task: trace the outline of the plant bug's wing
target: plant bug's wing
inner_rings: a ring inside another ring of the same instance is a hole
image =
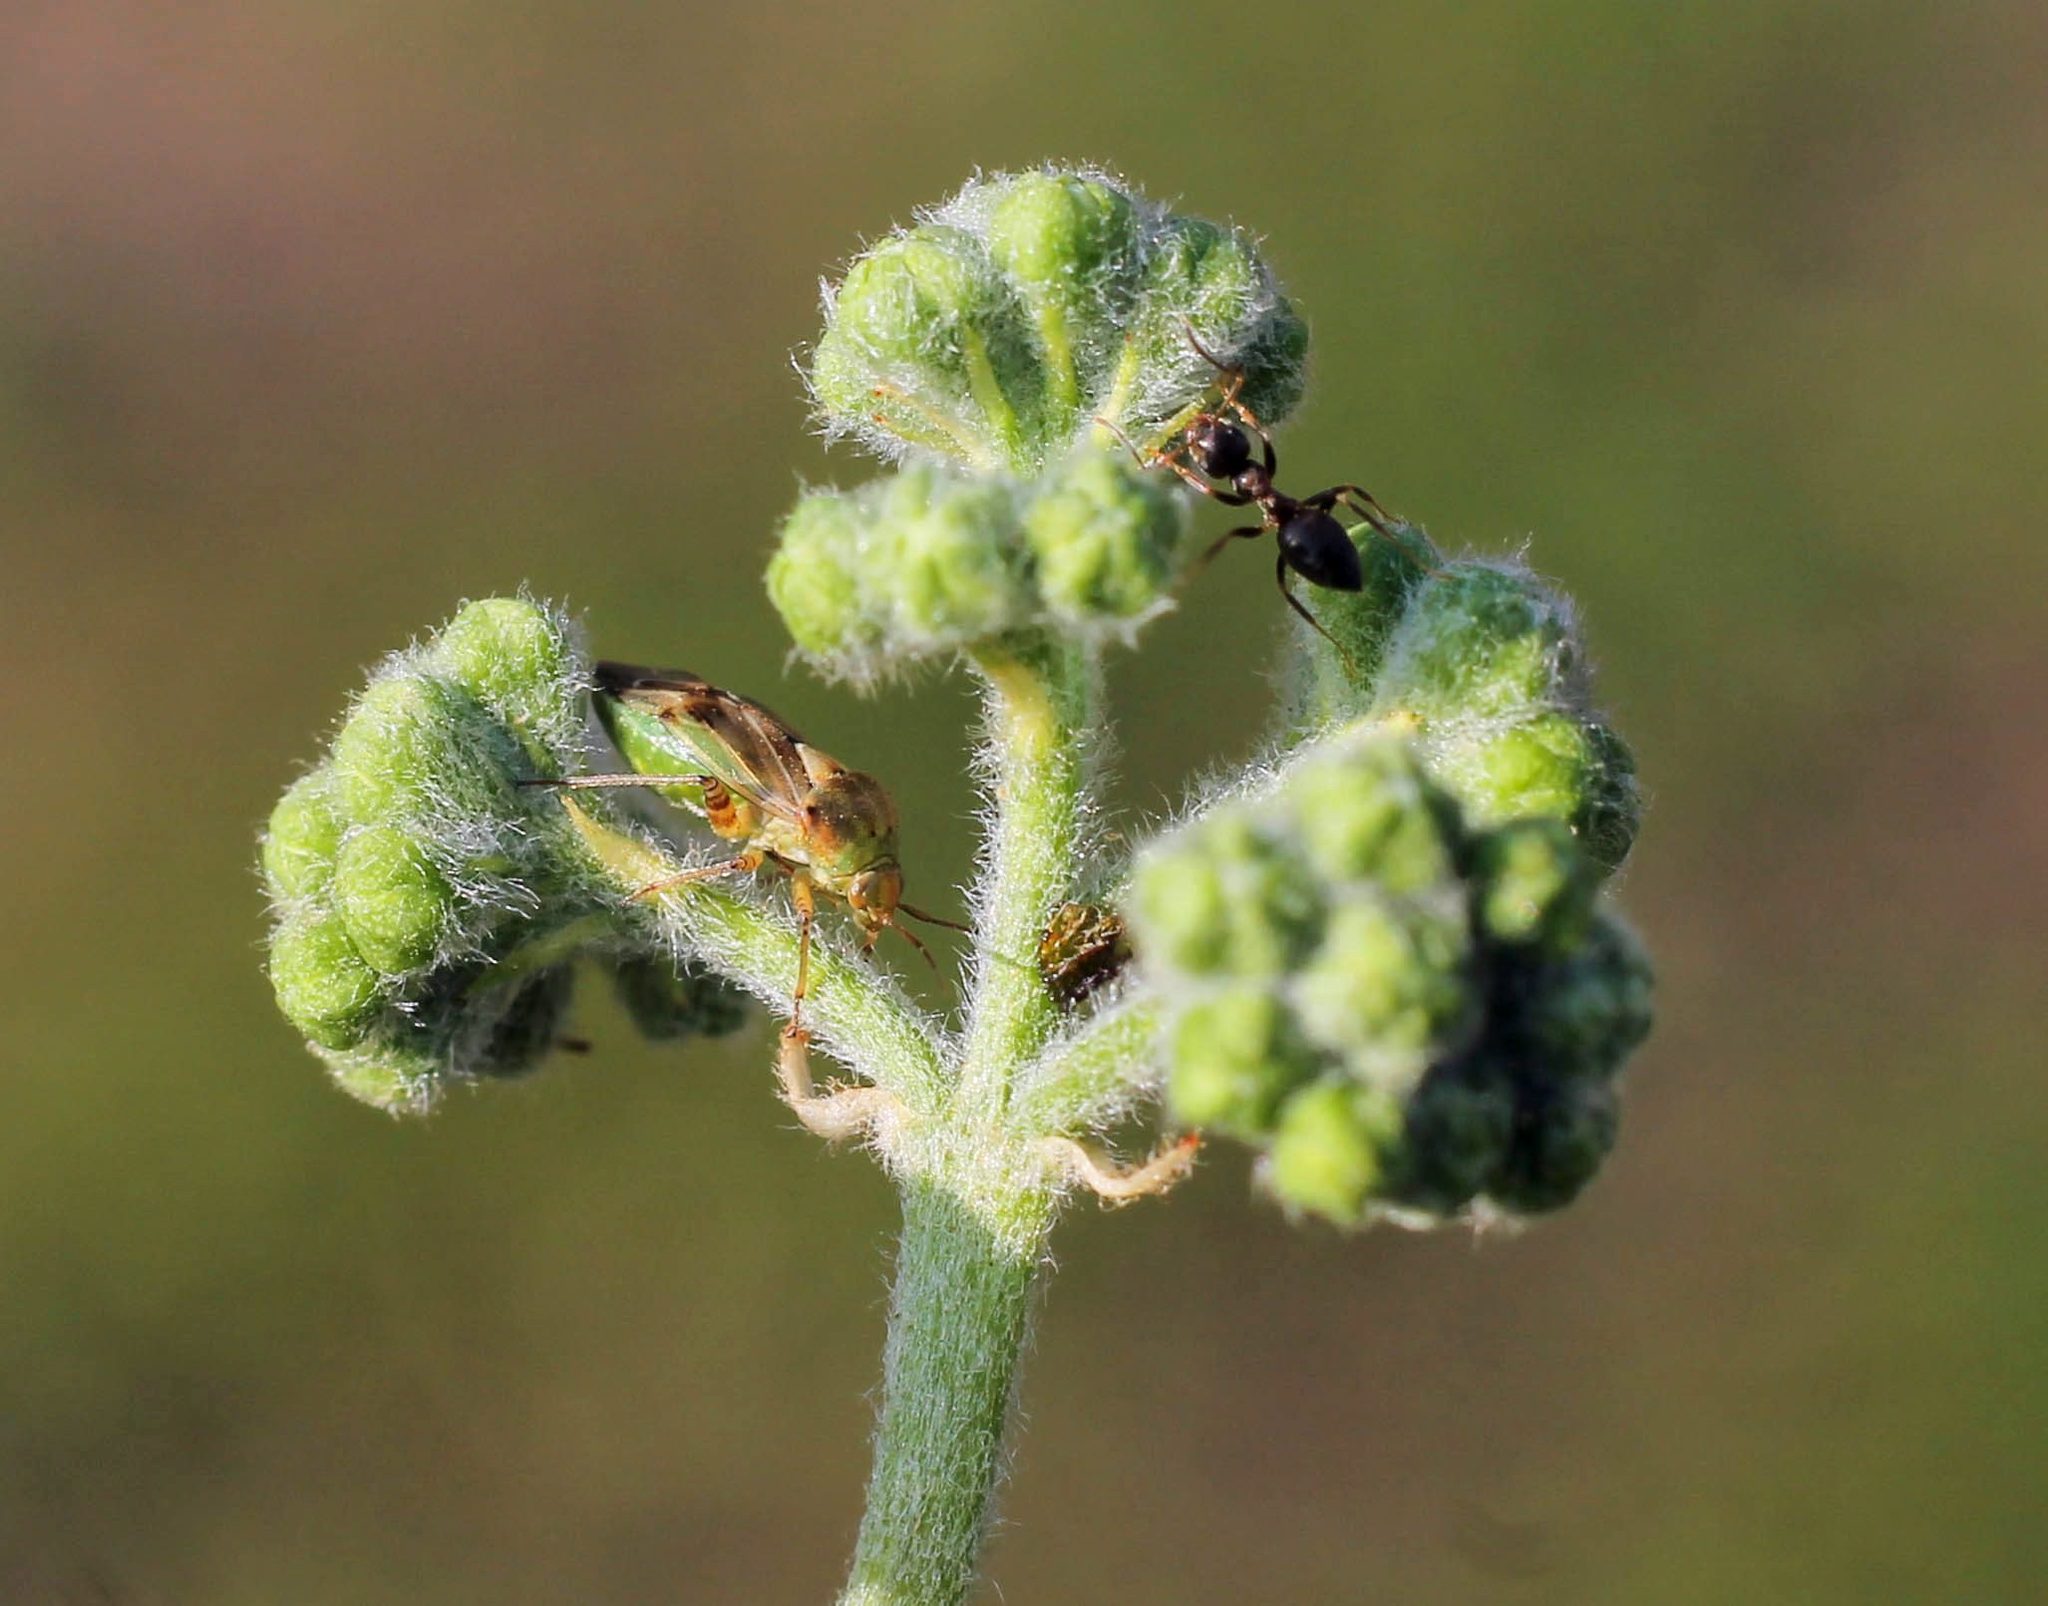
[[[795,821],[810,786],[798,738],[770,710],[684,671],[647,669],[609,662],[597,664],[601,718],[633,769],[648,774],[704,773],[771,816]],[[701,791],[690,806],[702,811]],[[663,792],[683,792],[683,788],[659,788]]]

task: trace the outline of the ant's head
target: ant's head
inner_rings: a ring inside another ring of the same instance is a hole
[[[1252,463],[1252,446],[1250,437],[1244,428],[1214,413],[1203,413],[1196,416],[1187,427],[1186,442],[1188,453],[1201,473],[1211,478],[1232,480]]]

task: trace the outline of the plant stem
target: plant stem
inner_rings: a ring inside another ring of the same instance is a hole
[[[904,1223],[892,1302],[876,1453],[859,1540],[841,1606],[955,1606],[970,1586],[1002,1462],[1004,1433],[1036,1274],[1055,1207],[1043,1186],[1018,1184],[975,1200],[927,1176],[915,1176],[904,1183]]]
[[[986,738],[996,814],[977,895],[977,975],[958,1098],[963,1108],[985,1122],[1000,1120],[1015,1071],[1037,1052],[1057,1022],[1057,1010],[1036,969],[1036,948],[1045,920],[1075,882],[1086,779],[1083,746],[1097,703],[1094,669],[1079,649],[1042,641],[1010,651],[984,650],[974,659],[987,683]]]
[[[1142,1096],[1147,1086],[1140,1072],[1152,1061],[1165,1018],[1164,1002],[1151,990],[1135,989],[1130,996],[1091,1018],[1079,1032],[1055,1045],[1019,1081],[1014,1106],[1017,1125],[1024,1131],[1059,1134],[1098,1129],[1112,1122]]]
[[[1036,1276],[1057,1202],[1033,1143],[1007,1131],[1004,1115],[1016,1077],[1045,1044],[1059,1017],[1034,963],[1043,922],[1075,880],[1084,803],[1085,747],[1095,701],[1094,667],[1079,649],[1034,641],[976,655],[988,688],[984,756],[995,814],[977,896],[975,985],[960,1074],[947,1110],[892,1155],[903,1183],[904,1218],[885,1359],[883,1394],[867,1506],[842,1606],[955,1606],[971,1585],[1002,1460],[1005,1429]]]
[[[951,1093],[933,1033],[901,994],[871,966],[849,957],[822,932],[814,932],[805,1020],[824,1048],[873,1083],[898,1096],[913,1113],[930,1119],[951,1102]],[[799,936],[787,919],[714,882],[679,884],[640,906],[662,927],[668,943],[676,950],[708,964],[776,1008],[787,1011],[798,969]],[[682,866],[671,855],[639,837],[613,829],[573,802],[564,802],[568,819],[619,897],[631,899],[636,890],[673,876]]]

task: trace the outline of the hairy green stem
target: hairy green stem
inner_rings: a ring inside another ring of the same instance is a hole
[[[934,1117],[948,1101],[951,1089],[930,1029],[872,967],[846,955],[820,931],[814,931],[804,1021],[823,1048],[869,1081],[897,1096],[914,1115]],[[672,946],[708,963],[772,1005],[787,1008],[798,974],[799,936],[792,922],[715,882],[687,882],[660,893],[654,913]],[[602,824],[573,802],[564,804],[580,836],[613,885],[627,894],[673,876],[684,866],[645,841]]]
[[[987,684],[986,732],[996,814],[978,893],[977,949],[980,957],[959,1092],[961,1105],[986,1121],[1000,1118],[1015,1072],[1039,1050],[1057,1022],[1057,1009],[1037,971],[1035,955],[1045,921],[1075,883],[1086,782],[1084,744],[1097,704],[1094,668],[1077,647],[1036,642],[1009,652],[985,650],[974,659]]]
[[[904,1184],[904,1221],[891,1308],[882,1405],[866,1509],[841,1606],[955,1606],[971,1585],[1003,1459],[1003,1442],[1038,1264],[1055,1206],[1048,1190],[1026,1185],[1001,1190],[997,1200],[971,1200],[930,1178],[914,1177]]]
[[[1124,1113],[1148,1086],[1139,1072],[1153,1057],[1166,1014],[1164,1001],[1155,993],[1142,989],[1091,1018],[1076,1034],[1056,1044],[1020,1078],[1014,1108],[1018,1124],[1023,1130],[1060,1135],[1104,1127]]]
[[[946,1117],[896,1160],[904,1180],[904,1211],[872,1478],[844,1606],[954,1606],[970,1586],[997,1481],[1017,1364],[1027,1332],[1032,1287],[1057,1203],[1042,1160],[1006,1131],[1005,1110],[1018,1075],[1049,1039],[1059,1016],[1034,963],[1037,941],[1049,912],[1070,890],[1076,874],[1086,778],[1084,748],[1094,709],[1094,668],[1075,648],[1036,643],[976,656],[987,685],[986,754],[995,814],[977,900],[977,970],[961,1073]]]

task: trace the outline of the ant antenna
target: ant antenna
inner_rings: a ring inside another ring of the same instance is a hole
[[[1121,428],[1108,418],[1101,415],[1095,415],[1093,421],[1099,427],[1108,431],[1130,452],[1141,468],[1150,468],[1153,462],[1147,460]]]
[[[1227,364],[1207,348],[1197,336],[1192,321],[1184,316],[1182,320],[1185,337],[1193,350],[1220,373],[1241,375],[1242,371],[1237,365]]]

